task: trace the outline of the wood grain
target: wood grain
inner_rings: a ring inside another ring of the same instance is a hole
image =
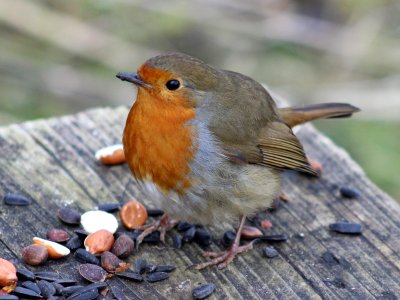
[[[400,294],[400,206],[375,186],[345,152],[315,130],[310,124],[303,127],[299,134],[309,156],[320,161],[324,168],[322,177],[314,179],[290,172],[283,174],[283,189],[290,199],[273,212],[263,211],[253,218],[254,222],[266,218],[272,221],[273,227],[265,232],[269,234],[288,234],[288,241],[274,245],[280,256],[270,260],[263,257],[261,249],[268,244],[264,242],[257,243],[254,251],[241,255],[232,265],[221,271],[213,268],[200,272],[188,269],[190,265],[201,261],[201,248],[194,243],[186,244],[182,250],[173,249],[169,240],[166,245],[144,245],[128,260],[133,263],[139,257],[156,264],[170,263],[178,267],[168,280],[156,283],[134,283],[114,278],[109,283],[121,287],[130,299],[190,299],[192,289],[202,283],[213,282],[218,286],[211,299],[397,299]],[[108,167],[102,165],[94,159],[94,152],[102,147],[121,142],[122,131],[128,110],[125,106],[114,109],[104,108],[87,111],[73,116],[31,122],[0,128],[0,198],[10,192],[24,195],[32,199],[33,203],[27,207],[12,207],[0,202],[0,256],[14,261],[20,267],[25,267],[20,258],[21,249],[30,244],[34,236],[44,237],[49,229],[64,227],[56,218],[57,209],[64,206],[74,207],[82,211],[93,209],[97,204],[117,201],[123,203],[134,197],[152,208],[151,199],[147,199],[138,189],[126,165]],[[45,266],[28,268],[34,270],[54,270],[64,276],[81,280],[76,269],[79,263],[70,257],[60,261],[48,261]],[[359,236],[348,236],[328,231],[329,224],[341,220],[363,224],[363,234]],[[339,193],[340,186],[352,187],[360,193],[360,199],[351,200],[342,198]],[[213,243],[209,249],[220,249],[219,243]],[[71,233],[76,227],[66,227]]]

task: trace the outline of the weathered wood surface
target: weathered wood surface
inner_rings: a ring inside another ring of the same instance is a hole
[[[110,284],[119,285],[130,299],[191,299],[191,289],[201,283],[212,282],[218,286],[211,299],[397,299],[400,295],[400,206],[372,184],[349,156],[316,131],[311,125],[307,125],[298,133],[310,157],[322,162],[324,169],[322,177],[313,179],[294,173],[284,173],[283,188],[290,200],[273,213],[261,212],[257,217],[270,219],[274,226],[267,233],[285,233],[290,237],[286,243],[274,244],[280,255],[272,260],[262,257],[261,249],[266,243],[257,244],[254,251],[242,255],[225,270],[213,268],[199,272],[186,267],[201,260],[200,253],[202,249],[194,243],[185,245],[181,251],[167,246],[143,245],[140,250],[128,259],[132,262],[139,257],[158,264],[170,262],[178,267],[168,280],[157,283],[144,283],[138,284],[112,278]],[[8,192],[23,194],[33,199],[33,204],[27,207],[10,207],[0,203],[0,256],[15,261],[18,266],[23,266],[20,257],[22,248],[30,244],[33,236],[45,237],[47,230],[62,227],[55,215],[58,208],[68,205],[78,208],[82,211],[93,209],[97,204],[118,201],[122,203],[134,197],[151,207],[151,200],[142,195],[135,185],[126,165],[107,167],[94,160],[94,152],[101,147],[120,142],[122,131],[128,109],[123,107],[115,109],[98,109],[63,118],[29,122],[0,129],[0,199]],[[29,269],[38,270],[53,270],[69,277],[79,278],[76,268],[79,264],[72,257],[59,261],[50,261],[44,266]],[[363,224],[363,234],[359,236],[348,236],[330,232],[327,227],[331,223],[342,219]],[[361,197],[356,200],[348,200],[341,198],[337,188],[341,186],[348,186],[360,191]],[[218,244],[213,243],[210,249],[219,249]]]

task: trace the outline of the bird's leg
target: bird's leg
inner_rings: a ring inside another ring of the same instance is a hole
[[[213,259],[206,262],[198,264],[195,267],[198,271],[207,267],[217,265],[219,269],[225,268],[229,263],[233,261],[237,254],[253,249],[253,242],[242,246],[240,246],[240,241],[241,233],[247,216],[242,216],[239,227],[237,231],[235,239],[233,243],[229,249],[225,251],[219,252],[204,252],[202,256],[208,257]]]
[[[160,231],[160,239],[164,244],[165,240],[165,237],[166,231],[172,228],[177,224],[177,220],[171,220],[169,216],[165,214],[160,217],[160,219],[150,224],[142,226],[138,228],[135,229],[144,231],[138,236],[136,240],[137,244],[135,245],[139,246],[142,242],[145,237],[158,230]]]

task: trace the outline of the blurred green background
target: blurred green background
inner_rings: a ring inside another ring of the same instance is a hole
[[[328,0],[324,1],[260,0],[196,0],[192,1],[164,0],[50,0],[46,1],[2,0],[0,6],[0,126],[32,119],[73,113],[90,107],[128,105],[134,97],[132,88],[117,81],[113,76],[119,71],[134,71],[147,58],[162,52],[179,51],[193,55],[219,67],[241,72],[269,85],[273,91],[282,95],[295,104],[334,101],[346,101],[362,108],[363,112],[356,115],[353,119],[339,122],[318,122],[317,126],[338,144],[346,148],[378,185],[394,197],[400,200],[400,156],[400,3],[395,0]]]

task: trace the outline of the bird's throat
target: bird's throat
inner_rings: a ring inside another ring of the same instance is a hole
[[[124,133],[123,142],[127,161],[133,173],[136,178],[143,181],[150,180],[165,192],[174,191],[178,193],[184,193],[185,189],[191,186],[188,176],[190,172],[190,164],[196,151],[196,129],[187,123],[196,116],[193,108],[184,107],[177,105],[170,105],[156,99],[146,99],[146,95],[140,95],[139,92],[138,99],[133,106],[128,116]]]

